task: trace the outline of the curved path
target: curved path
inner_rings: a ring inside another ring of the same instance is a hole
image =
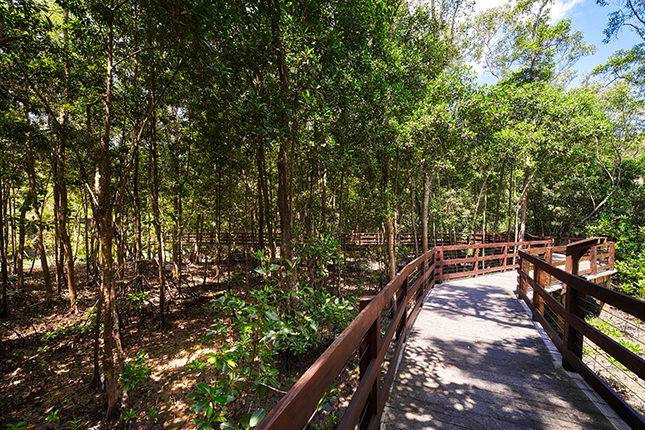
[[[598,396],[590,389],[588,395],[579,376],[565,372],[553,347],[549,348],[514,294],[517,278],[516,271],[458,280],[436,286],[427,298],[411,332],[382,420],[381,429],[585,429],[600,429],[629,428],[606,406],[589,399]],[[600,413],[599,406],[607,415]]]

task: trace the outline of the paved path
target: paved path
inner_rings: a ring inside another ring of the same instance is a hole
[[[409,429],[612,429],[616,428],[599,410],[573,379],[554,358],[524,309],[513,293],[517,276],[516,271],[460,280],[436,286],[426,300],[410,334],[405,352],[381,424],[382,430]],[[622,423],[618,428],[629,428]]]

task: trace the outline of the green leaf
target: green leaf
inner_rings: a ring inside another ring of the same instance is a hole
[[[251,417],[249,423],[251,428],[252,427],[256,427],[265,416],[266,414],[265,410],[261,408],[261,409],[256,410]]]

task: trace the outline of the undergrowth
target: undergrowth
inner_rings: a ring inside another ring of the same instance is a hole
[[[212,429],[219,424],[219,429],[249,429],[255,427],[265,415],[265,411],[259,408],[253,414],[246,414],[237,422],[231,421],[229,415],[230,407],[238,400],[243,389],[250,389],[260,400],[272,391],[279,391],[281,385],[278,379],[279,371],[274,365],[274,359],[277,354],[304,354],[320,346],[323,331],[327,331],[336,334],[343,330],[354,317],[354,307],[349,301],[337,298],[324,291],[315,291],[308,287],[298,288],[294,291],[285,291],[282,284],[286,276],[293,275],[295,265],[287,261],[275,262],[261,252],[256,255],[261,264],[255,271],[264,278],[262,287],[250,292],[251,300],[248,302],[228,292],[205,307],[212,316],[214,322],[197,341],[203,344],[213,343],[215,339],[228,340],[218,352],[205,354],[202,360],[196,359],[189,367],[190,372],[214,371],[216,378],[207,383],[199,383],[188,397],[192,402],[190,407],[197,415],[193,420],[199,429]],[[282,272],[278,263],[288,268]]]

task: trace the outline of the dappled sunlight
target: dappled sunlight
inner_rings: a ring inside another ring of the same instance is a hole
[[[435,288],[427,299],[412,331],[382,422],[382,428],[388,430],[422,428],[462,428],[469,429],[494,428],[518,428],[547,429],[556,428],[605,429],[609,423],[580,389],[570,380],[562,368],[555,365],[542,339],[512,293],[516,274],[506,275],[509,287],[505,290],[496,286],[504,277],[483,277],[443,284]]]

